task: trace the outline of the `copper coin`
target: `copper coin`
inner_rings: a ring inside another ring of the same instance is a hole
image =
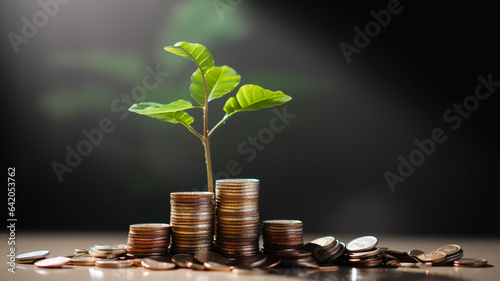
[[[35,266],[40,267],[47,268],[62,267],[62,266],[67,264],[70,263],[71,259],[67,257],[56,257],[54,258],[49,258],[40,260],[34,263]]]
[[[204,265],[206,269],[214,271],[231,271],[232,269],[232,267],[214,262],[205,262]]]
[[[225,265],[229,265],[229,260],[225,257],[221,255],[214,252],[208,251],[201,251],[196,253],[195,252],[194,258],[200,262],[202,263],[209,262],[215,262],[219,264]]]
[[[233,259],[230,263],[231,266],[235,267],[244,268],[248,268],[257,267],[265,263],[268,257],[264,254],[260,253],[255,255],[246,257],[240,257]]]
[[[176,254],[172,256],[172,262],[174,262],[177,266],[182,267],[187,267],[186,261],[191,261],[192,258],[193,260],[193,256],[188,254]]]
[[[145,268],[153,270],[170,270],[176,267],[176,265],[175,264],[165,260],[164,258],[144,258],[141,263],[141,265]]]
[[[205,270],[205,266],[197,261],[194,257],[189,257],[191,258],[186,261],[186,266],[194,270],[201,270],[201,271]]]

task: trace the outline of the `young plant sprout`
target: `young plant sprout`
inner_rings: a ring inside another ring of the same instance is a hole
[[[273,91],[265,89],[257,85],[247,84],[240,87],[235,96],[230,97],[226,102],[223,108],[226,114],[212,129],[208,129],[208,116],[209,102],[222,97],[237,87],[241,77],[230,66],[214,66],[214,58],[207,48],[200,44],[187,43],[183,41],[171,46],[167,46],[163,49],[169,52],[191,60],[196,64],[197,69],[192,75],[190,89],[191,96],[198,105],[194,105],[189,101],[181,99],[167,104],[162,104],[154,102],[141,102],[130,106],[129,111],[172,123],[180,123],[201,140],[204,147],[207,171],[208,191],[214,193],[212,174],[210,147],[210,139],[213,134],[229,117],[238,112],[256,110],[280,105],[292,99],[281,91]],[[185,111],[194,108],[203,110],[203,132],[199,133],[191,126],[195,119]]]

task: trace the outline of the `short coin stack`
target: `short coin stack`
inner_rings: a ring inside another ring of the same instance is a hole
[[[347,253],[346,252],[347,257],[345,261],[346,264],[357,267],[373,267],[381,265],[383,261],[380,249],[376,248],[378,241],[376,237],[372,236],[362,236],[364,237],[359,237],[351,241],[346,245]]]
[[[166,255],[170,242],[170,236],[171,228],[169,224],[161,223],[145,223],[141,224],[130,224],[126,250],[127,250],[127,255],[131,257],[136,257],[159,256]]]
[[[313,258],[315,258],[317,262],[323,265],[326,264],[331,264],[337,261],[344,253],[346,248],[344,243],[336,239],[332,236],[325,236],[314,240],[305,244],[301,249],[312,252]]]
[[[95,245],[91,247],[89,251],[89,255],[96,258],[100,258],[113,259],[118,257],[123,256],[127,253],[127,249],[126,251],[127,246],[123,244],[115,244],[113,245]]]
[[[173,254],[182,253],[193,254],[199,251],[208,251],[213,249],[214,225],[214,194],[211,192],[173,192],[170,194],[171,200],[171,214],[172,242],[171,249]]]
[[[298,220],[267,220],[262,222],[263,247],[265,253],[274,253],[275,251],[287,249],[300,249],[303,245],[303,225],[302,221]]]
[[[445,265],[452,264],[454,261],[462,258],[464,254],[463,251],[459,245],[453,244],[448,244],[450,245],[445,245],[432,250],[432,252],[443,252],[445,255],[445,259],[441,262],[440,262],[433,265]]]
[[[258,202],[259,198],[259,180],[255,179],[226,179],[216,181],[216,213],[217,217],[216,230],[216,243],[215,247],[216,251],[228,257],[249,256],[259,253],[259,241],[260,231]]]

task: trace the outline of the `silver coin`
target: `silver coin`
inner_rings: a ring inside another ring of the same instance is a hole
[[[46,257],[47,256],[50,254],[50,251],[46,250],[37,250],[39,251],[34,251],[22,253],[15,256],[16,261],[30,260],[34,260]]]
[[[376,237],[372,236],[363,236],[355,239],[349,242],[346,246],[347,250],[353,252],[364,251],[369,250],[375,247],[378,243],[378,241]]]

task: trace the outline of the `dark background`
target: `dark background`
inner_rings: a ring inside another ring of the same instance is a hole
[[[170,74],[144,100],[166,103],[180,98],[189,99],[190,74],[196,69],[193,63],[165,52],[162,47],[184,40],[204,44],[213,54],[216,65],[230,65],[242,76],[241,84],[254,83],[273,90],[282,90],[294,99],[286,105],[286,112],[296,116],[251,160],[237,149],[241,143],[265,131],[275,114],[272,109],[236,114],[212,138],[213,170],[218,173],[231,159],[239,163],[242,172],[235,176],[261,179],[260,215],[262,219],[302,219],[307,233],[350,233],[445,234],[494,236],[500,234],[494,218],[498,217],[498,128],[496,110],[499,88],[455,130],[443,118],[444,112],[474,93],[480,75],[500,82],[499,62],[498,11],[489,1],[475,1],[466,5],[417,1],[401,1],[402,12],[392,16],[389,24],[348,63],[338,46],[342,41],[352,45],[356,26],[362,28],[373,19],[369,11],[387,9],[387,1],[333,1],[323,2],[255,1],[243,0],[220,17],[211,1],[72,1],[59,7],[59,12],[15,53],[7,36],[10,31],[20,35],[24,16],[31,21],[33,14],[41,10],[36,1],[3,1],[1,5],[3,107],[5,167],[16,167],[16,213],[18,230],[126,231],[132,222],[169,222],[169,192],[203,190],[207,182],[202,144],[183,127],[132,114],[123,119],[110,105],[141,82],[147,65]],[[406,158],[416,147],[413,140],[429,138],[434,128],[443,128],[448,138],[402,183],[397,183],[393,193],[383,176],[386,171],[397,173],[399,154]],[[51,165],[55,161],[65,164],[66,146],[74,148],[85,138],[81,131],[96,129],[103,118],[109,118],[115,127],[72,172],[63,174],[63,182],[59,181]],[[225,97],[211,104],[211,126],[222,117]],[[195,128],[200,129],[201,117],[195,114]]]

